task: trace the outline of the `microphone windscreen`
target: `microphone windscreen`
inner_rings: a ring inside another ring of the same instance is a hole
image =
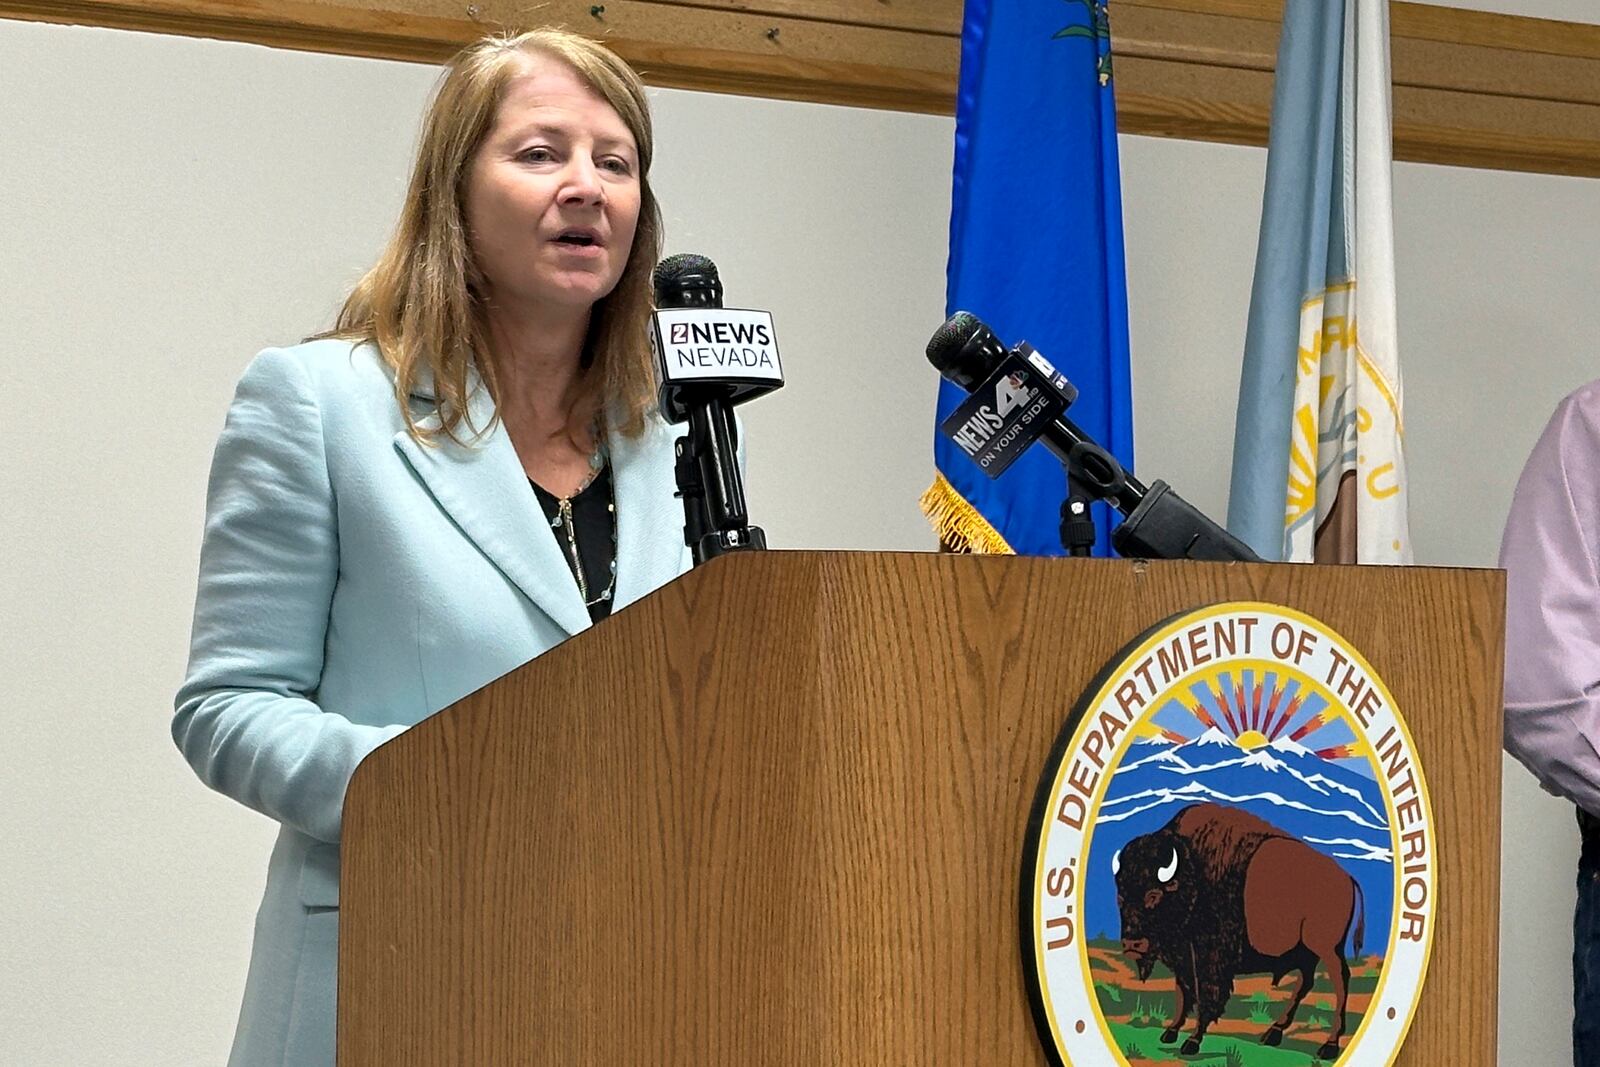
[[[988,326],[969,312],[957,311],[932,336],[926,350],[927,359],[944,377],[970,392],[993,372],[1006,353],[1006,349]]]
[[[656,306],[662,308],[691,307],[721,307],[723,292],[716,266],[709,258],[696,254],[684,253],[671,256],[659,262],[652,276]]]
[[[960,350],[973,335],[982,327],[982,323],[970,312],[958,311],[944,322],[932,336],[926,347],[926,355],[931,364],[942,374],[956,362]]]

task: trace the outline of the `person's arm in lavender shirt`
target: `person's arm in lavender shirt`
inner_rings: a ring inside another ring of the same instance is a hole
[[[1506,749],[1532,772],[1548,792],[1568,798],[1592,813],[1600,814],[1600,568],[1600,382],[1591,383],[1569,396],[1557,408],[1519,478],[1502,544],[1500,562],[1507,572],[1507,613],[1504,744]]]

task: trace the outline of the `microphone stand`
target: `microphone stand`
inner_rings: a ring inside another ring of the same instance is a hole
[[[1062,506],[1061,537],[1064,549],[1072,556],[1087,556],[1095,538],[1088,505],[1091,500],[1107,500],[1125,517],[1111,534],[1112,545],[1120,555],[1130,558],[1261,562],[1256,553],[1171,490],[1169,485],[1160,479],[1147,488],[1100,445],[1080,436],[1065,453],[1047,440],[1047,445],[1064,464],[1069,493]]]
[[[1060,530],[1061,543],[1070,557],[1090,557],[1097,533],[1090,506],[1095,497],[1085,484],[1075,464],[1065,463],[1064,467],[1068,484],[1068,492],[1061,509]]]
[[[747,503],[737,464],[737,433],[730,406],[716,397],[685,405],[688,432],[675,443],[675,473],[679,496],[685,504],[685,542],[691,549],[695,566],[731,551],[766,549],[764,531],[749,524]]]

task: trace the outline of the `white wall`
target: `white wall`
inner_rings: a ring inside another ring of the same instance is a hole
[[[234,380],[254,350],[322,327],[391,224],[431,69],[148,35],[0,22],[0,371],[12,386],[0,487],[8,536],[0,560],[0,665],[7,680],[0,796],[0,1061],[30,1065],[220,1063],[230,1036],[272,826],[196,783],[166,736],[171,693],[182,673],[207,461]],[[656,181],[669,216],[668,249],[712,255],[734,301],[776,311],[791,385],[748,409],[753,514],[778,547],[930,548],[931,539],[913,503],[927,480],[934,379],[920,352],[941,317],[951,122],[947,119],[663,91],[655,94],[661,145]],[[1551,404],[1592,375],[1600,183],[1401,164],[1395,171],[1401,311],[1416,545],[1421,562],[1490,566],[1513,479]],[[1224,513],[1233,408],[1265,160],[1260,150],[1124,137],[1123,148],[1140,474],[1163,477],[1214,516]],[[1562,1062],[1574,842],[1569,811],[1507,767],[1502,1043],[1514,1063]]]
[[[266,820],[201,788],[168,737],[171,692],[183,673],[207,465],[233,383],[254,350],[320,326],[392,220],[429,70],[144,35],[0,22],[0,297],[0,366],[11,400],[0,490],[6,533],[0,581],[0,658],[6,683],[0,795],[0,1062],[25,1066],[221,1064],[232,1032],[272,828]]]
[[[655,94],[659,149],[655,179],[667,218],[667,251],[698,251],[717,262],[729,305],[773,309],[787,380],[783,390],[741,409],[749,437],[749,493],[752,518],[766,530],[770,546],[923,550],[935,542],[915,503],[929,479],[935,389],[922,350],[943,317],[952,121],[945,118],[661,90]]]

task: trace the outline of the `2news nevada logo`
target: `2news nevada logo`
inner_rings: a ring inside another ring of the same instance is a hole
[[[649,339],[663,380],[722,379],[757,382],[776,388],[783,380],[771,313],[751,309],[681,308],[656,310]]]
[[[1289,608],[1261,603],[1224,603],[1181,615],[1134,642],[1110,665],[1067,723],[1042,780],[1025,846],[1023,951],[1036,1022],[1053,1063],[1139,1066],[1180,1061],[1263,1067],[1391,1064],[1406,1034],[1425,980],[1436,922],[1435,833],[1427,789],[1409,731],[1387,688],[1358,651],[1325,624]]]

